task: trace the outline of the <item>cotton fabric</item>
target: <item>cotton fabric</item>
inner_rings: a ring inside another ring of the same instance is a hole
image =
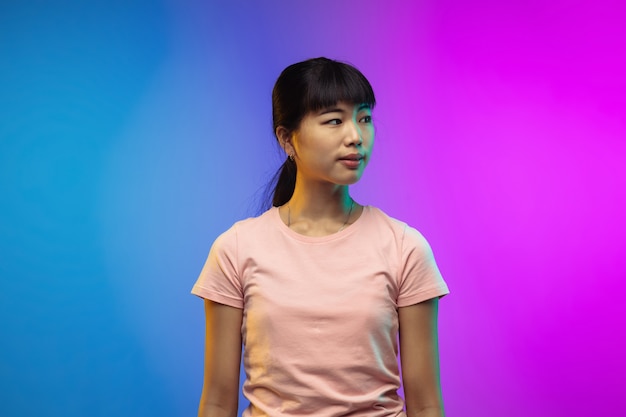
[[[365,417],[404,416],[402,399],[398,395],[400,380],[397,358],[398,308],[445,295],[449,292],[436,264],[429,244],[417,230],[388,216],[377,208],[366,206],[358,219],[340,232],[322,237],[309,237],[294,232],[281,221],[277,207],[259,216],[238,222],[216,239],[192,293],[215,302],[243,309],[242,337],[244,346],[243,360],[246,377],[242,390],[251,403],[242,416],[360,416]]]

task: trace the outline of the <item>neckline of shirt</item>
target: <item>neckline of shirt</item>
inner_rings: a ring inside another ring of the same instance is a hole
[[[355,221],[339,231],[325,236],[308,236],[296,232],[287,226],[281,219],[278,207],[272,207],[271,212],[274,222],[278,223],[279,230],[291,238],[306,243],[324,243],[340,239],[350,235],[360,228],[362,223],[365,221],[365,217],[370,215],[371,207],[367,205],[363,206],[363,210],[360,216]]]

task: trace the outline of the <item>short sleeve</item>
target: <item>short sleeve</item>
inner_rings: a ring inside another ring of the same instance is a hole
[[[399,291],[397,303],[398,307],[402,307],[416,304],[437,297],[441,297],[449,293],[449,289],[440,272],[435,261],[430,245],[421,233],[406,224],[402,238],[400,278]]]
[[[233,227],[218,237],[213,244],[210,250],[208,257],[198,278],[192,289],[191,293],[200,297],[219,303],[238,308],[243,308],[243,293],[237,261],[237,239],[236,226]]]

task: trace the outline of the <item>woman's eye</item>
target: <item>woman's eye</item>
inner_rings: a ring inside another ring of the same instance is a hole
[[[342,123],[343,122],[339,119],[332,119],[328,121],[327,120],[326,124],[334,125],[338,125]]]
[[[359,121],[362,123],[371,123],[372,121],[372,116],[370,115],[369,115],[362,117]]]

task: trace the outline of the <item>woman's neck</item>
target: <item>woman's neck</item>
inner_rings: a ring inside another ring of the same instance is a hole
[[[360,215],[361,207],[353,201],[349,194],[349,189],[347,185],[320,184],[311,184],[305,185],[296,183],[293,197],[280,209],[281,217],[287,226],[299,233],[311,236],[321,236],[336,233],[355,221]]]

